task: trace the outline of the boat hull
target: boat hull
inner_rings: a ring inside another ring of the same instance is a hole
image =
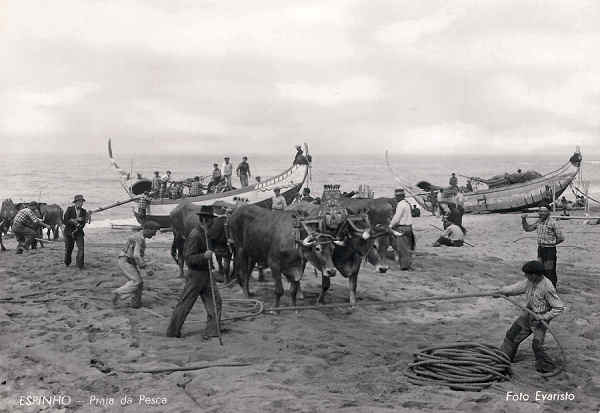
[[[214,193],[197,197],[188,197],[176,200],[164,199],[156,199],[151,202],[147,210],[145,219],[155,221],[163,228],[167,228],[171,226],[170,219],[170,214],[178,205],[183,200],[188,201],[197,206],[208,205],[212,205],[216,202],[224,202],[236,205],[237,199],[242,199],[245,203],[252,204],[268,208],[271,207],[272,197],[274,196],[273,189],[279,187],[288,204],[296,197],[305,181],[308,174],[309,165],[294,165],[283,173],[257,184],[227,192],[219,193]],[[134,211],[137,221],[141,223],[139,215]]]

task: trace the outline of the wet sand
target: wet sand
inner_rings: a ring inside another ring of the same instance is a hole
[[[559,294],[569,308],[551,324],[567,353],[566,373],[544,380],[535,371],[530,338],[522,344],[514,366],[514,380],[481,392],[461,392],[438,386],[410,385],[403,373],[414,352],[431,345],[467,340],[498,345],[520,310],[503,299],[477,298],[413,304],[395,307],[383,305],[360,308],[360,300],[388,300],[435,295],[462,294],[493,290],[521,279],[520,265],[536,256],[536,239],[512,240],[536,234],[521,231],[519,215],[464,216],[467,238],[475,247],[430,247],[439,234],[430,224],[440,225],[439,218],[423,217],[416,220],[417,249],[413,272],[403,272],[395,264],[387,274],[376,274],[371,265],[364,265],[358,278],[359,308],[315,310],[262,315],[254,318],[224,323],[223,346],[215,339],[206,342],[200,337],[206,315],[199,300],[186,322],[181,339],[164,337],[168,321],[183,285],[167,248],[148,248],[147,253],[154,275],[146,279],[142,310],[111,306],[111,290],[125,282],[115,258],[129,231],[88,229],[85,270],[62,265],[63,246],[59,243],[17,257],[14,238],[5,241],[9,250],[0,256],[0,412],[31,411],[55,411],[47,406],[26,406],[28,395],[66,395],[72,399],[66,411],[97,412],[198,412],[385,412],[408,411],[524,412],[597,411],[600,407],[600,306],[600,257],[600,227],[562,221],[567,240],[559,251]],[[251,365],[242,367],[221,367],[167,374],[123,373],[118,370],[184,366],[218,362],[243,362]],[[300,304],[313,304],[320,288],[318,279],[308,270],[302,280],[305,298]],[[327,302],[348,302],[347,281],[337,275]],[[252,281],[251,288],[268,307],[273,302],[273,283]],[[574,401],[535,401],[536,393],[574,393]],[[244,298],[238,285],[220,290],[224,299]],[[529,401],[506,400],[508,392],[529,394]],[[166,245],[172,236],[162,233],[148,244]],[[546,344],[551,355],[558,355],[557,345],[548,334]],[[123,396],[131,396],[131,405],[120,406]],[[93,243],[114,243],[114,247],[91,247]],[[233,306],[226,303],[224,317],[232,313]],[[140,394],[150,397],[140,403]],[[112,396],[115,405],[106,406]]]

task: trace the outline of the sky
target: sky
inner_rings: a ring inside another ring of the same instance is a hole
[[[144,1],[62,0],[50,1],[0,0],[0,147],[7,153],[105,153],[108,138],[123,153],[247,153],[290,154],[295,143],[308,142],[313,153],[342,154],[382,154],[385,150],[406,155],[509,154],[569,153],[579,144],[585,151],[600,154],[600,1],[554,0],[461,0],[445,1],[363,0]]]

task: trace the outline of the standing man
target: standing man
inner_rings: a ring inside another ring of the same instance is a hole
[[[226,182],[227,189],[231,189],[232,187],[232,180],[233,166],[230,162],[229,163],[230,159],[227,155],[224,158],[224,163],[222,167],[222,172]]]
[[[158,171],[154,171],[154,175],[152,179],[152,183],[151,190],[152,194],[156,197],[159,195],[161,187],[161,183],[160,172]]]
[[[193,181],[192,181],[190,190],[189,195],[191,197],[199,196],[203,195],[202,189],[202,185],[199,176],[195,176]]]
[[[562,243],[565,239],[558,224],[554,219],[550,217],[550,213],[549,209],[545,207],[541,207],[538,213],[540,218],[533,224],[527,224],[527,213],[521,216],[523,229],[527,232],[531,232],[537,229],[538,258],[544,266],[545,270],[545,275],[552,283],[556,289],[557,283],[556,265],[557,255],[556,245]]]
[[[299,145],[294,146],[296,147],[297,152],[293,161],[293,165],[299,164],[300,165],[306,165],[309,163],[306,157],[303,153],[302,147]]]
[[[243,156],[242,161],[238,166],[236,170],[237,175],[240,179],[241,186],[243,187],[247,187],[248,185],[248,178],[251,177],[250,168],[248,162],[247,163],[248,158],[245,156]]]
[[[212,178],[211,182],[209,184],[209,189],[215,187],[221,182],[222,176],[221,171],[219,168],[217,163],[214,163],[213,165]]]
[[[51,228],[40,218],[34,214],[33,209],[39,209],[37,202],[33,201],[24,208],[17,212],[13,221],[12,230],[18,243],[16,254],[22,254],[25,249],[29,249],[31,247],[35,248],[35,240],[39,235],[39,227]]]
[[[138,216],[143,223],[149,211],[151,202],[152,202],[152,198],[149,191],[145,191],[143,197],[139,200],[138,211]]]
[[[162,198],[166,198],[168,197],[167,188],[168,190],[168,185],[171,179],[171,174],[173,173],[169,170],[167,170],[165,175],[161,178],[160,187],[160,193],[159,197]]]
[[[211,265],[213,252],[208,247],[206,243],[207,235],[207,229],[214,218],[213,206],[202,206],[198,214],[199,223],[192,231],[187,238],[184,245],[184,261],[188,268],[187,280],[182,294],[173,311],[170,323],[167,329],[166,337],[181,337],[181,329],[198,296],[201,296],[207,315],[207,324],[202,336],[206,339],[219,336],[217,318],[221,319],[221,298],[215,283],[211,281],[209,265]],[[217,302],[213,301],[213,294]]]
[[[450,187],[456,188],[457,190],[458,186],[458,181],[456,176],[454,172],[452,174],[451,172],[451,177],[449,179],[449,183]]]
[[[553,371],[555,366],[552,360],[545,351],[543,344],[547,328],[540,320],[544,320],[547,323],[562,312],[565,307],[551,282],[544,276],[545,268],[539,261],[529,261],[523,265],[522,270],[526,279],[512,285],[502,288],[498,293],[504,295],[516,295],[525,293],[527,298],[527,307],[536,315],[523,311],[507,332],[502,345],[501,350],[513,361],[520,343],[533,333],[532,346],[536,361],[536,370],[543,373]]]
[[[74,196],[73,204],[67,208],[63,218],[65,226],[63,233],[65,241],[65,253],[64,262],[67,267],[71,264],[73,248],[76,243],[77,245],[77,250],[76,263],[78,268],[82,269],[84,265],[84,233],[83,229],[87,221],[87,211],[81,207],[85,201],[83,195],[79,194]]]
[[[402,236],[395,236],[394,243],[396,247],[397,255],[401,270],[411,270],[412,258],[412,252],[415,248],[415,239],[412,227],[412,220],[411,205],[405,198],[405,191],[401,188],[395,189],[395,199],[397,202],[396,210],[389,225],[390,229],[400,232]]]
[[[287,203],[285,197],[282,196],[280,192],[280,188],[276,186],[273,190],[273,191],[275,195],[272,199],[272,210],[283,210],[287,207]]]
[[[143,286],[143,279],[146,275],[146,263],[144,258],[146,245],[145,238],[151,239],[161,227],[155,221],[148,221],[143,224],[142,230],[129,237],[125,246],[120,252],[118,260],[118,265],[128,280],[124,285],[114,290],[113,300],[112,298],[113,305],[116,305],[119,299],[126,299],[131,298],[131,308],[140,308]]]

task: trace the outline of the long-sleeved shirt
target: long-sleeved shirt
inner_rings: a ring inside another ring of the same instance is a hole
[[[283,210],[287,207],[287,203],[285,199],[282,195],[280,195],[272,198],[272,209],[275,210]]]
[[[184,244],[184,261],[188,267],[193,270],[208,271],[209,260],[203,256],[207,249],[204,229],[196,226],[188,236]]]
[[[27,227],[32,227],[36,225],[36,224],[40,225],[44,222],[34,214],[32,210],[28,208],[24,208],[17,212],[13,222],[15,224],[20,224]]]
[[[124,247],[120,252],[119,257],[126,257],[134,261],[137,266],[143,267],[145,264],[144,258],[146,246],[146,242],[141,232],[138,232],[128,238],[127,242]]]
[[[464,234],[460,227],[454,224],[451,224],[451,225],[447,227],[441,236],[449,239],[452,241],[464,241]]]
[[[152,180],[152,184],[151,189],[153,192],[157,192],[160,191],[161,182],[161,178],[157,176],[155,176]]]
[[[517,295],[525,293],[527,298],[527,307],[532,311],[536,313],[544,320],[549,321],[565,310],[565,306],[559,297],[551,281],[547,277],[543,277],[535,284],[527,279],[502,288],[500,292],[507,295]]]
[[[191,185],[190,192],[189,196],[198,196],[202,195],[202,185],[200,181],[193,181]]]
[[[405,200],[400,200],[396,207],[396,211],[390,223],[390,227],[393,227],[397,225],[406,225],[404,226],[412,225],[412,218],[411,207],[409,202]]]
[[[224,176],[231,176],[233,172],[233,167],[232,163],[223,163],[222,167],[222,171]]]
[[[524,218],[522,223],[523,229],[527,232],[537,230],[537,241],[539,246],[554,246],[564,240],[564,237],[558,223],[554,219],[549,217],[544,221],[538,221],[532,224],[527,224]]]
[[[238,175],[250,176],[250,170],[249,163],[245,161],[242,161],[238,166],[236,169]]]

